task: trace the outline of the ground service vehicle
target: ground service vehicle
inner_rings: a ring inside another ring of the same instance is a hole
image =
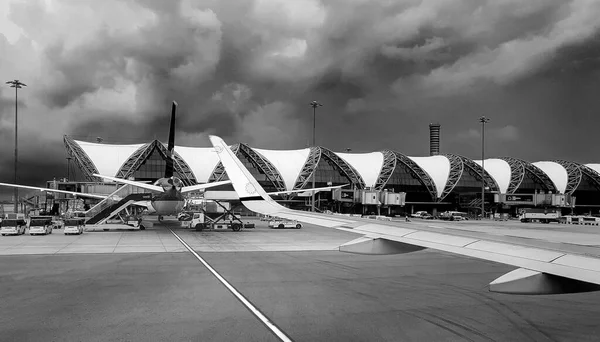
[[[37,235],[41,234],[44,235],[52,233],[52,216],[35,216],[30,218],[29,225],[29,235]]]
[[[0,232],[2,236],[9,235],[20,235],[25,234],[26,224],[25,220],[21,219],[4,219],[0,224],[1,225]]]
[[[562,214],[556,210],[550,210],[534,208],[528,208],[526,209],[522,209],[519,219],[522,222],[538,222],[542,223],[559,222],[559,218]]]
[[[415,213],[410,215],[413,218],[430,219],[434,218],[433,217],[432,215],[425,211],[419,211]]]
[[[133,227],[138,228],[141,230],[145,230],[147,228],[151,228],[153,227],[153,223],[149,221],[145,220],[142,220],[142,218],[138,216],[129,216],[125,218],[124,219],[125,224]]]
[[[300,229],[302,228],[302,224],[297,221],[293,220],[274,219],[274,220],[269,221],[268,227],[273,228],[280,228],[278,229],[287,228],[293,228]]]
[[[425,211],[417,211],[417,212],[410,215],[410,217],[417,218],[422,218],[424,215],[429,214]]]
[[[52,224],[53,229],[62,229],[64,226],[65,225],[63,220],[54,220],[53,219]]]
[[[73,234],[75,235],[79,235],[83,233],[84,224],[84,220],[80,218],[72,218],[70,219],[65,219],[64,222],[64,233],[65,235],[69,235]]]
[[[205,227],[205,222],[204,213],[200,212],[195,212],[197,213],[190,213],[187,215],[182,215],[181,220],[181,224],[183,228],[189,228],[187,229],[195,228],[195,229],[200,231],[207,227]]]
[[[441,219],[446,220],[455,221],[468,220],[467,213],[455,211],[447,211],[441,214]]]

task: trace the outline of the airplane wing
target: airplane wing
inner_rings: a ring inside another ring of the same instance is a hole
[[[101,175],[97,174],[92,174],[95,176],[102,178],[111,180],[119,183],[132,185],[135,186],[142,188],[159,192],[164,192],[164,190],[162,187],[154,185],[141,182],[128,180],[119,178]]]
[[[318,192],[319,191],[323,191],[335,189],[344,187],[350,184],[347,184],[343,185],[333,186],[316,188],[304,189],[286,191],[272,192],[266,193],[269,195],[276,195],[294,193],[302,193],[306,192],[310,193],[312,191]]]
[[[226,184],[230,184],[231,183],[230,179],[225,181],[214,182],[212,183],[200,184],[189,186],[182,187],[181,192],[184,193],[199,190],[218,186]]]
[[[104,199],[108,196],[97,195],[70,191],[53,189],[37,187],[21,185],[6,183],[0,183],[0,186],[4,186],[21,188],[28,189],[43,191],[47,192],[60,193],[70,194],[81,197],[85,197],[101,199]]]
[[[363,236],[340,246],[339,251],[363,254],[402,254],[429,248],[475,258],[516,266],[518,268],[490,282],[489,291],[513,294],[555,294],[594,291],[600,290],[600,257],[580,254],[568,250],[564,250],[495,240],[486,234],[471,236],[455,232],[441,233],[434,229],[398,222],[391,222],[301,211],[285,208],[272,199],[264,190],[221,138],[214,136],[209,137],[243,205],[250,210],[258,213],[362,234]]]

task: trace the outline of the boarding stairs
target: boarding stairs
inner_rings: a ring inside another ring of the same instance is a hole
[[[123,185],[93,207],[88,210],[85,214],[86,220],[85,224],[104,224],[107,220],[116,215],[121,211],[137,201],[147,201],[151,199],[152,195],[143,189],[130,185]]]

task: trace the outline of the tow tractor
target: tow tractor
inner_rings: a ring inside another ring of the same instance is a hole
[[[123,222],[127,225],[144,230],[147,228],[151,228],[153,227],[153,223],[149,221],[143,220],[141,216],[137,216],[131,215],[123,218],[122,219]]]

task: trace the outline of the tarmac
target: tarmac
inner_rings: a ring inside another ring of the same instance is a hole
[[[356,255],[338,252],[336,247],[359,236],[354,233],[306,225],[301,229],[268,229],[265,222],[256,221],[255,229],[198,232],[179,228],[176,223],[168,222],[143,231],[88,232],[77,236],[64,236],[60,229],[47,236],[0,236],[0,323],[0,341],[282,341],[258,316],[262,315],[289,340],[298,341],[597,341],[600,331],[597,319],[600,315],[600,292],[547,296],[515,296],[488,292],[487,284],[514,267],[428,250],[401,255],[381,256]],[[414,219],[412,224],[479,233],[501,234],[496,229],[521,235],[547,233],[551,240],[564,235],[592,241],[600,236],[593,227],[523,224],[508,222],[462,222],[450,224],[444,222]],[[204,264],[179,241],[175,234],[194,251]],[[588,242],[585,248],[594,249],[599,247]]]

